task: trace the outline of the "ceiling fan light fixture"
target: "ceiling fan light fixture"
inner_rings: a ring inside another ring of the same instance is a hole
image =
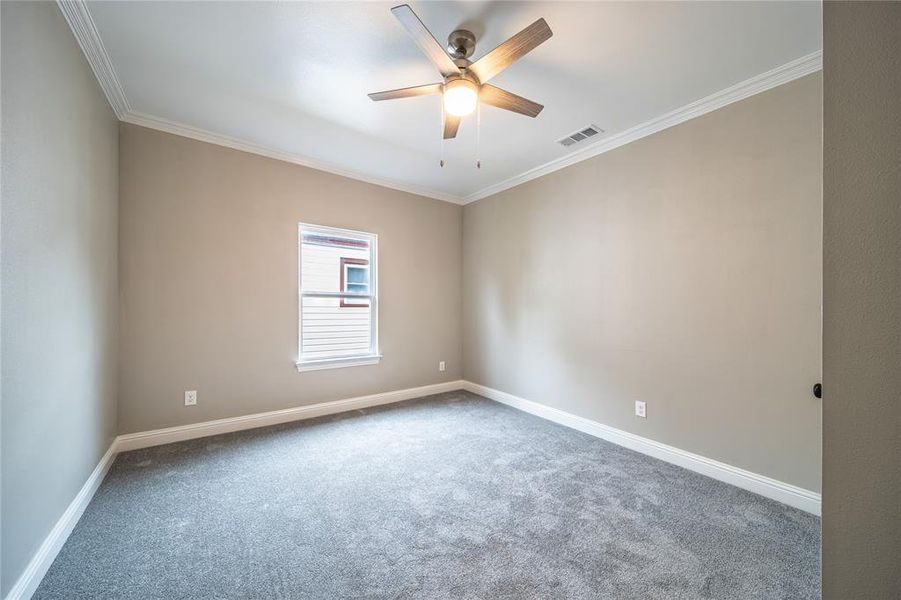
[[[471,114],[475,109],[478,102],[478,86],[473,82],[467,79],[460,78],[450,81],[446,84],[443,96],[443,100],[445,111],[451,115],[461,117]]]

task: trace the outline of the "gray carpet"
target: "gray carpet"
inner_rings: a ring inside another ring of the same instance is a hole
[[[819,518],[462,391],[379,408],[146,449],[121,454],[37,591],[34,598],[147,598],[170,599],[209,598],[467,598],[744,599],[819,598]]]

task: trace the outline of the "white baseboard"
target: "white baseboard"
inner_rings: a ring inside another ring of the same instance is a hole
[[[117,438],[117,451],[121,452],[225,433],[255,428],[338,413],[397,402],[464,388],[464,381],[454,381],[322,403],[186,425],[122,435]]]
[[[821,495],[817,493],[721,462],[676,448],[535,402],[465,380],[463,388],[469,391],[529,413],[662,460],[817,515],[821,515]]]
[[[75,497],[54,526],[7,595],[5,600],[27,600],[32,596],[96,492],[113,462],[116,455],[116,442],[114,441],[110,446]]]
[[[5,600],[28,600],[35,591],[103,480],[118,452],[328,415],[412,399],[433,394],[463,389],[586,433],[818,515],[821,509],[821,495],[804,489],[598,423],[594,421],[468,381],[454,381],[293,408],[118,436],[104,455],[72,502],[57,522],[7,596]]]
[[[33,594],[96,492],[119,452],[159,445],[196,438],[333,414],[397,402],[464,388],[464,381],[454,381],[281,410],[267,412],[194,424],[118,436],[111,445],[74,499],[55,525],[4,600],[28,600]]]

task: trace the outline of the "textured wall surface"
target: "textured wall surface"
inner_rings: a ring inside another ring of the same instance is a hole
[[[823,598],[827,600],[898,598],[901,593],[901,357],[901,3],[826,2],[824,6],[824,288]]]
[[[464,214],[464,374],[466,379],[815,491],[820,489],[821,404],[809,391],[821,375],[821,227],[822,220],[821,77],[816,73],[465,207]],[[647,401],[648,419],[634,417],[635,400]]]
[[[458,379],[461,374],[461,207],[218,146],[123,123],[120,140],[120,237],[121,336],[119,415],[120,434],[267,411]],[[298,373],[294,364],[297,357],[297,263],[299,222],[361,230],[379,234],[379,338],[383,357],[380,364]],[[198,406],[184,407],[183,391],[198,390]],[[447,361],[446,373],[437,371],[440,360]]]
[[[2,578],[0,595],[5,596],[48,533],[76,495],[112,441],[116,425],[117,282],[117,121],[55,2],[2,2],[2,273],[2,479]]]

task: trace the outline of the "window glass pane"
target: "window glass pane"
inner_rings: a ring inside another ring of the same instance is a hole
[[[347,265],[346,270],[347,280],[348,284],[368,284],[368,268],[360,266]]]
[[[365,354],[370,351],[371,313],[369,300],[356,298],[316,298],[302,297],[301,332],[301,353],[303,360],[316,360]]]
[[[353,269],[355,278],[364,277],[360,282],[368,282],[368,266],[370,255],[370,246],[368,240],[332,234],[327,235],[311,232],[304,232],[302,236],[301,251],[301,287],[304,291],[335,292],[342,291],[341,284],[344,275],[343,270],[349,267],[358,265],[366,267],[361,269]]]

